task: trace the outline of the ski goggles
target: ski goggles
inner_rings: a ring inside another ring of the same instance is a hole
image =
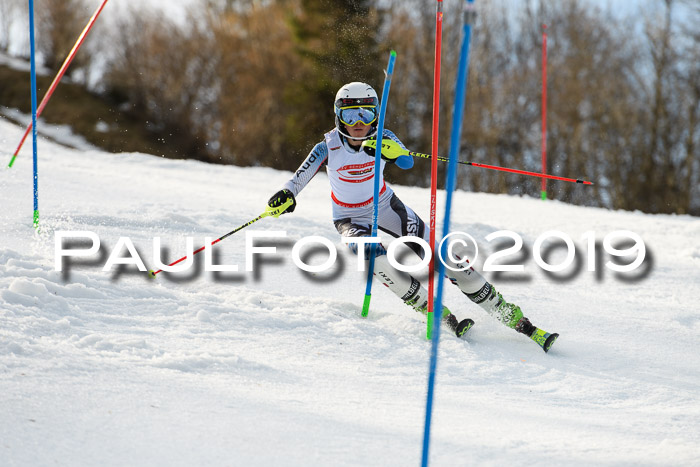
[[[371,125],[377,118],[377,107],[346,107],[335,110],[340,121],[347,126],[353,126],[358,123],[362,123],[365,125]]]

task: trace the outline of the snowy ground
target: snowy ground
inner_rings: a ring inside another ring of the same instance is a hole
[[[110,273],[100,270],[119,237],[130,237],[148,265],[152,265],[152,237],[160,236],[172,259],[184,255],[187,235],[201,245],[205,236],[218,237],[260,214],[269,196],[290,174],[274,170],[227,167],[141,155],[72,150],[40,139],[40,235],[33,232],[31,143],[26,144],[13,169],[1,169],[0,271],[0,465],[169,465],[322,466],[417,465],[420,461],[429,352],[424,321],[383,288],[375,287],[369,319],[359,317],[365,279],[341,244],[330,221],[330,197],[325,174],[319,174],[299,198],[295,214],[265,219],[215,246],[219,263],[239,265],[242,272],[213,276],[203,271],[148,279],[132,267]],[[487,234],[504,228],[521,234],[527,248],[524,274],[487,274],[507,297],[520,305],[535,324],[562,335],[550,353],[545,355],[533,342],[493,321],[449,285],[445,302],[461,318],[470,316],[477,322],[466,341],[444,334],[441,340],[430,465],[528,465],[546,463],[573,465],[700,465],[700,312],[700,219],[683,216],[649,215],[570,206],[558,202],[461,192],[455,196],[454,229],[470,232],[485,247]],[[621,228],[639,233],[647,246],[646,275],[618,277],[599,263],[597,273],[586,271],[584,232],[594,231],[598,240]],[[534,263],[531,252],[536,237],[553,228],[565,232],[577,243],[584,267],[564,280],[546,275]],[[294,241],[316,234],[333,240],[345,267],[311,277],[299,271],[289,258]],[[64,230],[92,230],[102,241],[101,255],[75,262],[65,273],[54,271],[54,232]],[[286,230],[289,240],[277,240],[278,254],[260,263],[256,273],[245,273],[245,231]],[[0,119],[0,144],[8,160],[23,130]],[[402,199],[421,213],[427,213],[427,190],[395,186]]]

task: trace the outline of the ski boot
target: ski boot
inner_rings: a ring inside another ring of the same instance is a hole
[[[560,334],[556,333],[549,333],[532,325],[528,318],[522,317],[515,326],[515,330],[520,333],[523,333],[536,343],[547,353]]]
[[[465,319],[461,321],[458,321],[455,315],[453,315],[447,307],[443,305],[442,314],[443,322],[454,332],[456,336],[461,338],[474,324],[474,321],[470,319]],[[419,293],[413,299],[404,301],[415,310],[425,315],[427,312],[428,300],[421,297],[425,294]],[[424,289],[421,288],[420,292],[423,292]]]
[[[466,295],[493,316],[507,326],[517,331],[526,335],[535,342],[547,353],[558,336],[555,332],[551,334],[532,325],[528,319],[524,316],[520,307],[512,303],[508,303],[498,291],[491,285],[487,283],[485,287],[481,291],[476,294],[468,294]]]
[[[497,319],[510,328],[515,329],[517,325],[523,317],[523,314],[519,306],[507,302],[499,292],[492,286],[491,286],[486,299],[479,303],[478,304]]]

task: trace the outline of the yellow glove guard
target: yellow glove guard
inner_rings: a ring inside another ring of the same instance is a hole
[[[408,150],[403,149],[399,144],[391,140],[383,139],[382,144],[381,156],[386,159],[392,160],[397,158],[403,155],[408,155]],[[362,142],[362,148],[367,147],[372,149],[376,151],[377,145],[376,139],[370,139]]]
[[[279,206],[275,207],[267,206],[265,211],[262,216],[263,217],[271,216],[277,218],[282,214],[294,203],[294,199],[289,198],[286,202]]]

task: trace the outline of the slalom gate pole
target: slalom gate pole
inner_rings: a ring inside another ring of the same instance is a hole
[[[502,171],[524,175],[538,177],[542,178],[576,183],[587,185],[594,185],[593,182],[580,179],[576,179],[556,176],[548,174],[527,171],[485,164],[463,161],[457,161],[455,163],[492,170]],[[430,158],[430,155],[417,153],[413,152],[409,152],[408,155],[423,158]],[[438,160],[445,162],[450,162],[452,159],[442,158],[438,157]]]
[[[38,232],[39,226],[38,189],[38,159],[37,136],[36,128],[37,110],[36,76],[35,57],[35,36],[34,13],[34,4],[33,0],[29,0],[29,18],[30,40],[30,71],[31,93],[32,117],[33,139],[33,201],[34,205],[33,216],[33,226]]]
[[[97,9],[79,37],[77,41],[68,55],[41,102],[37,111],[37,118],[42,112],[70,64],[73,60],[77,52],[97,18],[106,4],[108,0],[103,0],[102,4]],[[10,169],[13,165],[15,160],[29,133],[36,123],[34,118],[31,124],[26,130],[8,166]],[[30,4],[33,2],[30,0]]]
[[[479,163],[463,161],[455,161],[459,164],[500,171],[555,180],[577,183],[587,185],[594,185],[594,183],[589,181],[556,176],[548,174],[527,171]],[[394,157],[404,155],[408,155],[419,158],[432,159],[431,155],[406,150],[393,141],[388,140],[382,143],[383,149],[385,153],[390,153]],[[372,148],[376,145],[376,141],[370,141],[363,142],[363,145]],[[450,162],[451,158],[437,157],[437,161]]]
[[[374,170],[373,216],[372,237],[377,237],[378,225],[379,180],[379,176],[381,169],[381,147],[386,109],[393,71],[396,58],[396,52],[391,50],[383,89],[378,120],[377,135],[377,141],[379,145],[375,159]],[[373,273],[375,259],[376,243],[370,244],[370,250],[367,281],[365,295],[361,314],[364,318],[368,315],[371,297]],[[358,254],[363,254],[363,252],[358,252]]]
[[[208,246],[212,246],[232,235],[239,231],[264,218],[271,216],[277,218],[294,202],[289,200],[280,206],[275,208],[268,207],[262,214],[250,221],[240,226],[215,240]],[[190,255],[187,255],[167,265],[170,267],[175,265],[190,257]],[[150,277],[154,277],[161,272],[163,272],[163,268],[156,271],[150,270],[148,272]],[[207,247],[206,245],[192,252],[191,257],[204,250]]]
[[[437,178],[438,166],[437,162],[439,131],[439,109],[440,87],[441,55],[442,24],[443,22],[443,5],[442,0],[437,0],[436,15],[435,56],[434,76],[433,101],[432,140],[432,153],[435,157],[432,158],[431,165],[431,180],[430,217],[429,222],[430,234],[429,238],[432,254],[429,265],[428,288],[428,296],[427,321],[426,338],[431,339],[434,316],[434,305],[433,301],[434,293],[434,273],[436,230],[436,202]]]
[[[547,26],[543,23],[543,37],[542,60],[542,173],[546,172],[546,139],[547,135],[546,124],[546,111],[547,97],[546,93],[547,87],[547,73],[546,69],[547,65],[547,34],[546,30]],[[546,179],[542,177],[541,188],[541,200],[547,200]]]
[[[452,196],[455,186],[462,123],[465,103],[471,29],[471,24],[475,15],[473,0],[465,0],[463,37],[458,69],[449,154],[450,158],[446,183],[446,199],[445,214],[443,226],[443,237],[447,236],[449,232]],[[437,364],[440,329],[445,266],[440,260],[437,278],[437,293],[435,299],[435,310],[438,310],[438,317],[435,321],[435,328],[432,340],[426,407],[422,459],[422,466],[427,467],[429,459],[430,432],[436,369]]]

